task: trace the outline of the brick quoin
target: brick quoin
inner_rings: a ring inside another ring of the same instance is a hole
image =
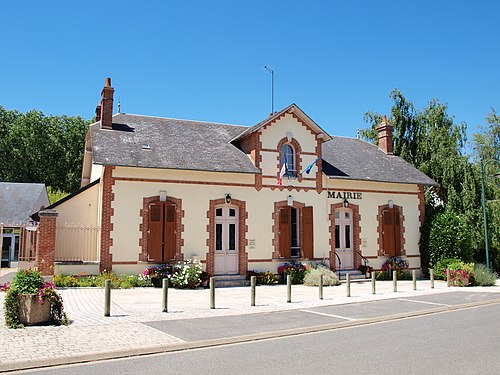
[[[112,269],[112,254],[110,254],[110,248],[112,245],[111,231],[113,230],[113,226],[111,222],[111,218],[113,215],[113,210],[111,206],[114,199],[113,188],[115,181],[112,175],[115,166],[105,166],[104,168],[102,180],[102,210],[101,233],[100,263],[100,271],[103,272],[104,270],[111,271]]]
[[[56,224],[58,213],[53,210],[45,210],[39,212],[40,221],[38,228],[38,262],[37,266],[40,273],[44,276],[54,276],[54,270],[55,247],[56,235]]]

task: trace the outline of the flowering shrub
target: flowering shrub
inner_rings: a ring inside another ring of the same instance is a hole
[[[467,286],[470,284],[470,280],[474,275],[472,271],[468,269],[450,270],[452,269],[449,270],[450,274],[450,281],[452,285],[457,286],[464,287],[462,286]],[[447,270],[444,271],[445,276],[445,278],[447,274]]]
[[[303,264],[296,261],[292,261],[292,262],[284,264],[278,267],[277,271],[280,276],[285,280],[287,275],[291,275],[292,280],[292,284],[303,284],[304,278],[306,274],[310,268],[307,264]]]
[[[189,260],[184,262],[176,264],[163,264],[145,269],[142,276],[151,282],[157,287],[161,287],[163,278],[168,278],[172,286],[176,288],[195,288],[199,286],[202,280],[202,273],[203,273],[201,265],[195,261]],[[205,278],[209,275],[205,273]]]
[[[174,266],[174,272],[171,277],[172,284],[175,288],[179,288],[183,289],[188,288],[195,288],[199,286],[201,282],[202,267],[198,262],[189,260],[182,264]]]
[[[391,257],[385,261],[381,268],[384,271],[394,270],[393,271],[405,270],[409,268],[409,266],[408,262],[398,257]]]
[[[58,325],[62,324],[67,325],[68,321],[66,314],[64,311],[62,298],[57,292],[54,284],[50,282],[45,282],[38,271],[30,270],[19,270],[15,276],[10,287],[5,284],[1,289],[7,292],[4,303],[4,312],[6,325],[11,328],[22,328],[23,326],[19,318],[19,296],[25,294],[37,294],[41,303],[50,302],[50,323]]]

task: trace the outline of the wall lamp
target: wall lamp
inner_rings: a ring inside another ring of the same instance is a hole
[[[348,208],[349,207],[349,203],[347,199],[345,197],[343,201],[343,206],[344,208]]]
[[[232,200],[232,198],[230,194],[225,194],[225,200],[226,204],[230,204]]]

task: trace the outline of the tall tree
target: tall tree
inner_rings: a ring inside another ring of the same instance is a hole
[[[394,89],[389,96],[394,101],[388,121],[394,126],[394,153],[407,161],[436,181],[439,186],[430,188],[426,192],[426,223],[423,229],[421,241],[422,267],[426,268],[430,262],[429,247],[435,244],[428,242],[434,220],[437,215],[457,216],[460,221],[466,224],[460,228],[468,229],[467,224],[473,220],[464,214],[477,204],[478,198],[476,186],[478,181],[474,169],[464,152],[467,139],[465,123],[456,124],[447,111],[447,105],[434,98],[422,109],[418,111],[411,101],[407,100],[401,91]],[[366,139],[377,143],[377,135],[376,128],[381,120],[380,114],[373,112],[367,112],[364,120],[372,126],[362,131],[362,135]],[[453,252],[460,254],[465,258],[470,258],[469,236]],[[432,249],[434,254],[438,254],[440,249]],[[432,233],[437,233],[435,228]],[[443,252],[443,256],[448,255]]]
[[[0,180],[12,182],[42,182],[55,189],[69,193],[75,190],[79,187],[83,155],[85,134],[89,122],[78,116],[73,117],[46,115],[39,111],[34,110],[24,113],[13,110],[7,110],[0,106],[0,154],[4,157],[0,158]]]
[[[493,108],[491,112],[486,119],[487,125],[479,128],[479,132],[474,134],[473,140],[474,160],[476,164],[476,168],[478,175],[480,172],[480,162],[487,163],[485,171],[485,191],[490,257],[496,265],[500,265],[500,181],[498,174],[500,171],[500,117]],[[477,257],[482,259],[485,253],[484,243],[483,220],[482,214],[478,219],[476,224],[479,227],[477,239],[478,244],[476,247],[478,251]]]

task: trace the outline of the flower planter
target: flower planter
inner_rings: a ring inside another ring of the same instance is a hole
[[[155,288],[162,288],[163,278],[159,277],[152,277],[151,280],[152,283]]]
[[[25,325],[35,325],[48,322],[50,319],[51,304],[47,301],[42,304],[39,300],[39,296],[36,294],[26,294],[22,295],[19,295],[19,321]]]

